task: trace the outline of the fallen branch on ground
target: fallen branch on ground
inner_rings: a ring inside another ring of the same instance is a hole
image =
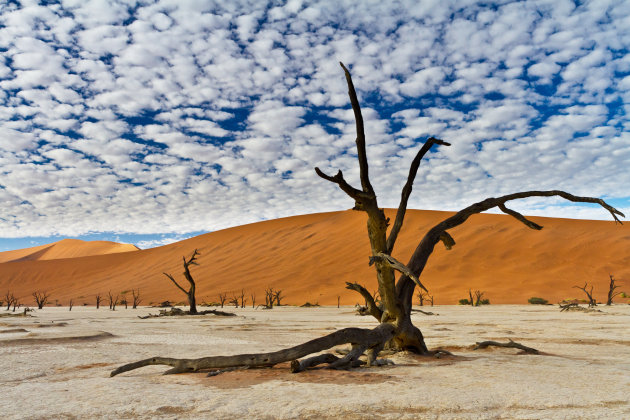
[[[110,376],[115,376],[124,372],[151,365],[163,365],[172,366],[163,374],[172,374],[190,372],[209,369],[222,369],[234,367],[270,367],[283,362],[292,361],[292,365],[302,366],[296,359],[326,350],[338,345],[350,343],[353,349],[345,356],[341,358],[334,356],[336,360],[329,364],[327,368],[338,369],[346,369],[354,367],[360,364],[359,357],[367,350],[367,366],[381,365],[381,362],[376,361],[376,357],[386,342],[394,336],[395,328],[390,324],[381,324],[372,330],[356,328],[346,328],[327,335],[290,348],[273,352],[253,354],[243,354],[231,356],[214,356],[195,359],[182,359],[159,357],[154,357],[123,365],[111,372]],[[305,360],[303,366],[313,366],[315,362],[313,358]]]
[[[502,343],[494,341],[477,342],[473,350],[483,349],[491,346],[509,348],[516,348],[530,354],[539,354],[539,350],[529,347],[525,346],[519,343],[512,341],[510,338],[508,343]]]
[[[169,310],[162,310],[157,314],[149,314],[145,316],[138,316],[138,318],[143,319],[154,318],[158,317],[171,316],[198,315],[205,315],[210,314],[220,316],[236,316],[236,314],[230,312],[226,312],[215,310],[209,310],[192,313],[189,311],[185,311],[174,307]]]

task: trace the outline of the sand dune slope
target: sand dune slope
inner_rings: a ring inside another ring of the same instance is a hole
[[[20,261],[50,260],[54,259],[71,258],[99,255],[123,252],[136,251],[139,249],[134,245],[105,241],[84,241],[76,239],[64,239],[54,243],[19,250],[0,252],[0,263]]]
[[[342,304],[353,304],[363,300],[354,292],[344,289],[345,281],[355,281],[364,284],[373,291],[376,287],[374,268],[368,266],[369,244],[367,239],[364,212],[344,211],[285,218],[222,230],[154,249],[61,259],[43,259],[47,255],[53,255],[54,246],[35,259],[0,263],[0,293],[10,289],[26,303],[31,304],[33,290],[46,290],[62,304],[73,298],[76,306],[84,302],[94,305],[94,294],[129,292],[132,288],[140,289],[144,304],[166,300],[183,301],[185,296],[161,273],[170,273],[183,282],[181,259],[196,249],[200,250],[199,265],[191,269],[197,281],[198,301],[216,301],[218,293],[225,292],[231,295],[244,289],[248,296],[254,292],[258,303],[264,299],[263,292],[267,286],[283,289],[288,304],[318,303],[335,305],[340,295]],[[533,231],[509,216],[481,214],[472,216],[466,224],[450,231],[458,245],[448,252],[439,244],[430,260],[422,278],[434,296],[436,304],[453,304],[467,295],[469,288],[483,290],[492,303],[525,303],[529,297],[540,296],[554,303],[563,298],[582,297],[582,292],[571,287],[589,282],[595,285],[594,294],[598,300],[605,300],[609,273],[615,275],[630,292],[630,232],[627,224],[616,226],[613,222],[542,218],[531,218],[545,227],[542,231]],[[410,210],[393,255],[405,263],[428,228],[452,214],[448,212]],[[393,219],[393,210],[387,214]]]

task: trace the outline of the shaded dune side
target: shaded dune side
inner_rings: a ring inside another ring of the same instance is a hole
[[[135,251],[139,249],[134,245],[105,241],[86,241],[75,239],[63,239],[63,240],[50,244],[29,248],[11,251],[0,252],[0,263],[10,262],[61,259],[64,258],[73,258],[123,252]]]
[[[184,283],[182,272],[182,256],[189,256],[196,247],[200,251],[199,264],[191,269],[196,280],[198,301],[216,301],[218,293],[227,292],[229,296],[244,289],[247,294],[256,293],[258,302],[264,300],[263,291],[268,286],[283,289],[287,304],[319,303],[336,305],[339,294],[342,304],[348,305],[363,301],[357,294],[344,288],[345,281],[356,281],[376,290],[375,270],[368,266],[369,244],[366,232],[366,215],[360,212],[344,211],[291,217],[236,227],[202,235],[162,247],[131,252],[67,259],[9,262],[0,265],[0,292],[9,289],[29,303],[32,291],[45,289],[63,304],[73,297],[76,305],[86,302],[93,306],[95,293],[120,292],[140,288],[144,304],[166,300],[180,302],[186,299],[161,272],[169,272]],[[526,303],[529,297],[539,296],[555,302],[564,298],[582,297],[582,292],[571,286],[595,283],[595,298],[605,300],[609,273],[613,274],[622,282],[630,276],[630,232],[627,226],[605,221],[593,221],[531,217],[545,228],[541,231],[533,231],[506,215],[480,214],[472,216],[466,224],[450,231],[458,244],[448,252],[439,243],[421,279],[435,297],[435,304],[455,304],[460,298],[467,297],[468,288],[483,290],[492,303]],[[409,210],[393,255],[405,263],[426,231],[452,213],[448,212]],[[395,212],[388,210],[388,217],[394,218]]]

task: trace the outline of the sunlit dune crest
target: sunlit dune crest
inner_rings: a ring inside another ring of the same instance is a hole
[[[86,241],[75,239],[64,239],[57,242],[19,250],[0,252],[0,263],[9,262],[25,261],[46,260],[81,257],[133,251],[139,250],[137,246],[130,244],[125,244],[107,241]]]
[[[318,303],[322,305],[336,305],[338,295],[343,306],[364,302],[357,293],[345,289],[345,282],[359,282],[372,291],[377,289],[374,268],[368,265],[370,249],[366,231],[366,217],[364,213],[349,210],[291,217],[240,226],[210,233],[153,249],[137,250],[132,245],[66,240],[35,248],[0,253],[0,291],[10,290],[27,304],[33,290],[47,290],[61,305],[74,298],[75,305],[85,303],[94,305],[94,294],[118,293],[140,288],[143,304],[165,301],[184,302],[186,297],[162,274],[167,272],[183,282],[182,258],[199,249],[199,265],[191,268],[192,273],[197,282],[197,301],[217,302],[219,293],[237,294],[243,289],[248,297],[255,293],[258,302],[264,302],[264,289],[271,286],[284,292],[286,304]],[[574,285],[593,284],[596,300],[604,300],[608,289],[608,277],[611,273],[622,282],[630,276],[630,232],[627,224],[621,225],[612,222],[532,217],[535,222],[545,226],[542,231],[533,231],[507,215],[479,214],[471,217],[467,223],[450,231],[457,244],[449,251],[439,243],[421,278],[438,304],[456,304],[460,298],[467,298],[469,289],[483,291],[492,304],[526,303],[529,297],[542,297],[553,303],[565,298],[584,297]],[[453,213],[437,211],[409,210],[393,256],[405,263],[426,231]],[[387,216],[394,220],[394,210],[387,210]]]

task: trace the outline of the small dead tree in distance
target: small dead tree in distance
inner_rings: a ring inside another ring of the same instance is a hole
[[[573,286],[573,288],[577,288],[584,291],[584,292],[587,296],[588,300],[588,305],[589,307],[593,307],[597,306],[597,301],[593,298],[592,294],[593,290],[593,286],[591,285],[590,291],[585,290],[587,289],[588,283],[584,283],[586,284],[582,287],[577,286]]]
[[[132,305],[132,309],[137,309],[138,304],[141,302],[140,296],[139,289],[135,290],[136,289],[132,289],[132,294],[133,300]]]
[[[610,279],[609,288],[606,305],[608,306],[612,305],[614,297],[621,294],[623,292],[615,292],[615,289],[619,288],[620,286],[616,284],[616,280],[614,279],[613,275],[609,275]]]
[[[227,293],[220,293],[219,296],[219,300],[221,308],[223,308],[225,303],[227,299]]]
[[[70,299],[69,304],[69,311],[71,311],[73,307],[73,299]]]
[[[119,303],[118,298],[119,300],[119,295],[117,294],[114,296],[109,290],[108,294],[109,304],[109,309],[113,311],[115,311],[116,305]]]
[[[256,296],[256,294],[252,292],[250,295],[252,304],[252,308],[255,308]]]
[[[201,369],[216,369],[236,367],[267,367],[291,360],[291,371],[298,372],[315,365],[327,363],[329,368],[348,368],[362,364],[358,357],[367,352],[367,365],[381,364],[377,357],[380,351],[386,346],[394,350],[407,350],[426,355],[436,354],[428,350],[421,332],[411,321],[412,300],[416,286],[427,290],[421,282],[420,277],[436,245],[441,242],[449,249],[456,243],[448,231],[464,223],[471,216],[496,207],[531,228],[539,231],[542,227],[519,213],[506,207],[508,201],[531,197],[549,197],[556,196],[575,202],[597,203],[610,212],[615,221],[619,222],[617,215],[625,217],[621,212],[597,198],[575,196],[560,190],[522,192],[486,199],[462,209],[431,228],[423,237],[406,265],[392,257],[397,237],[402,227],[413,182],[422,159],[434,145],[449,146],[446,142],[432,137],[427,140],[412,161],[407,180],[402,190],[401,199],[394,223],[387,234],[390,221],[378,205],[376,195],[369,179],[363,120],[359,104],[349,71],[341,64],[344,71],[355,119],[357,136],[356,141],[360,173],[361,189],[356,188],[347,183],[341,171],[331,177],[315,167],[316,172],[320,177],[337,185],[356,202],[354,208],[367,213],[367,227],[372,253],[370,260],[375,265],[382,308],[370,304],[370,313],[380,324],[373,329],[343,328],[327,335],[287,349],[266,353],[208,357],[197,359],[181,359],[161,357],[154,357],[123,365],[111,372],[111,376],[149,365],[166,365],[171,367],[165,374],[170,374],[197,371]],[[330,353],[299,360],[306,356],[324,351],[338,345],[351,343],[351,351],[341,359]],[[373,298],[367,290],[354,284],[348,284],[348,288],[355,290],[373,303]],[[402,272],[396,281],[395,271]]]
[[[235,308],[239,308],[239,301],[238,296],[234,295],[229,301],[229,305],[230,304],[235,306]]]
[[[37,291],[31,294],[33,296],[38,307],[38,309],[42,309],[45,304],[47,303],[50,296],[46,291],[42,292]]]
[[[194,280],[191,274],[189,269],[190,265],[198,265],[196,258],[199,254],[196,248],[192,255],[188,260],[183,256],[184,276],[190,285],[189,290],[187,291],[177,283],[173,277],[167,273],[162,273],[166,276],[176,285],[176,287],[186,294],[189,302],[189,314],[197,314],[196,302],[195,293],[196,285]]]
[[[281,306],[281,301],[285,296],[282,295],[283,291],[284,290],[276,290],[273,294],[273,298],[275,301],[277,306]]]
[[[245,308],[245,304],[247,301],[247,297],[246,299],[244,289],[241,290],[240,299],[240,306],[241,308]]]
[[[275,298],[275,292],[273,288],[269,287],[265,290],[265,308],[269,309],[273,309],[273,306]]]
[[[9,311],[11,307],[11,306],[16,299],[13,293],[9,291],[7,291],[4,298],[7,306],[6,311]]]
[[[101,300],[102,300],[102,296],[101,298],[100,294],[96,294],[95,299],[96,297],[96,309],[99,309]]]

